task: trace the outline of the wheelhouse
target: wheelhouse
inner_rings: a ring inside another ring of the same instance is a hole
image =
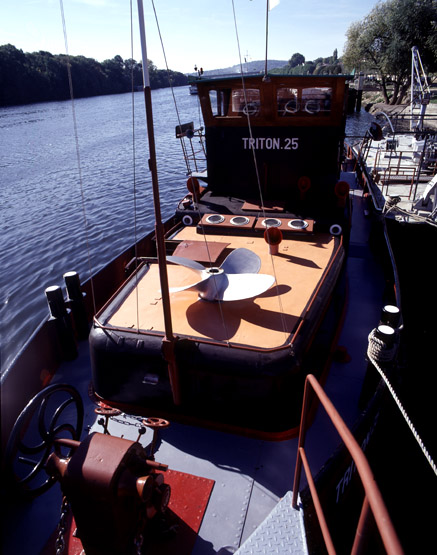
[[[255,76],[212,79],[198,79],[197,84],[205,125],[207,157],[208,189],[215,195],[232,195],[247,199],[259,197],[259,187],[265,200],[281,200],[285,202],[289,211],[302,213],[307,216],[321,216],[336,205],[335,185],[338,181],[343,148],[345,117],[345,101],[347,89],[347,76],[302,77],[288,76],[270,76],[266,79],[259,75]]]

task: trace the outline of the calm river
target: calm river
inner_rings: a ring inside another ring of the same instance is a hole
[[[145,122],[143,93],[115,95],[75,100],[75,108],[82,180],[79,176],[71,102],[53,102],[0,109],[0,197],[2,210],[1,225],[1,255],[0,332],[2,352],[1,359],[2,370],[6,368],[47,312],[44,289],[53,284],[63,285],[63,273],[76,269],[84,280],[106,263],[134,242],[134,172],[136,185],[137,237],[142,236],[153,227],[153,212]],[[173,213],[176,202],[185,192],[185,164],[179,142],[175,137],[175,127],[178,121],[170,88],[152,92],[162,212],[163,220]],[[193,121],[196,127],[200,125],[198,97],[189,95],[187,87],[178,87],[174,91],[181,122]],[[348,118],[348,135],[362,134],[371,117],[363,112]],[[133,145],[132,117],[135,113],[135,149]],[[86,217],[88,233],[84,233]],[[136,162],[134,171],[134,149]]]

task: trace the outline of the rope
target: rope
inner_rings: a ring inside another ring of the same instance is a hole
[[[66,26],[63,3],[63,0],[60,0],[60,6],[63,30],[67,64],[67,69],[73,121],[76,155],[78,170],[83,218],[85,231],[85,235],[89,273],[94,313],[97,313],[94,289],[93,274],[91,262],[88,228],[83,181],[81,163],[79,144],[77,123],[75,107],[72,78],[70,58],[68,46],[68,42]]]
[[[393,361],[396,355],[399,344],[399,340],[397,336],[392,347],[388,347],[387,344],[376,336],[376,330],[372,330],[368,337],[369,341],[368,348],[367,352],[369,357],[378,362],[383,363],[388,363]]]
[[[164,58],[170,87],[172,94],[179,126],[180,127],[182,126],[174,90],[170,76],[170,72],[165,51],[163,39],[161,33],[157,14],[154,1],[152,0],[152,5],[156,23]],[[220,316],[226,337],[229,337],[221,301],[218,301]],[[208,243],[205,232],[202,225],[202,236],[204,241],[209,263],[210,267],[212,267],[212,261]],[[202,218],[198,206],[197,200],[193,194],[194,205],[197,211],[200,222]],[[187,169],[189,174],[192,173],[188,158],[186,159]],[[212,279],[216,289],[216,293],[218,294],[218,289],[213,275]],[[227,339],[226,342],[229,346],[230,342]]]
[[[265,220],[266,216],[264,205],[264,201],[261,186],[259,172],[254,145],[252,129],[249,110],[246,110],[246,114],[250,139],[250,148],[252,151],[258,189],[263,217]],[[237,45],[238,52],[241,78],[245,104],[247,107],[247,96],[244,76],[243,67],[239,37],[236,16],[234,0],[232,0],[232,5]],[[288,337],[287,329],[284,312],[281,296],[279,292],[279,288],[276,270],[273,255],[270,255],[273,274],[274,274],[278,300],[282,326],[285,337]],[[267,68],[266,73],[265,78],[267,75]]]
[[[134,249],[135,255],[135,281],[136,309],[137,333],[140,333],[139,298],[139,289],[138,285],[139,281],[137,269],[138,269],[138,240],[137,217],[137,190],[136,167],[136,140],[135,117],[135,97],[134,74],[134,67],[132,63],[131,72],[131,106],[132,128],[132,160],[133,174],[132,178],[133,182],[133,198],[134,220],[134,239],[135,245]],[[130,18],[131,50],[131,59],[134,59],[134,54],[133,11],[133,2],[130,0]]]
[[[152,6],[154,13],[158,33],[165,62],[168,79],[169,84],[173,98],[174,103],[177,117],[179,126],[181,126],[181,121],[179,113],[173,86],[170,73],[169,67],[167,62],[167,58],[161,33],[159,23],[155,6],[154,0],[151,0]]]
[[[427,217],[426,216],[422,216],[406,210],[396,205],[396,200],[386,200],[384,211],[386,217],[389,212],[394,211],[398,212],[403,215],[415,220],[425,223],[434,227],[437,227],[437,222],[432,221],[432,218],[435,217],[436,212],[437,208]],[[398,196],[394,199],[399,198]]]
[[[154,0],[151,0],[158,32],[160,40],[170,85],[178,120],[179,126],[181,126],[181,122],[173,87],[171,82],[169,69],[163,41],[160,29],[156,10]],[[242,81],[245,104],[247,104],[247,97],[243,73],[242,61],[236,19],[234,0],[232,0],[233,13],[240,63]],[[264,202],[261,187],[258,167],[256,159],[255,150],[252,145],[252,151],[253,155],[258,187],[259,191],[263,217],[266,218],[264,207]],[[287,336],[287,331],[283,307],[281,298],[278,292],[278,299],[280,310],[282,326],[285,335]],[[220,300],[218,303],[223,327],[225,331],[226,337],[228,337],[227,327],[223,312],[222,304]],[[203,232],[204,239],[210,266],[212,266],[212,263],[208,244],[205,233]],[[271,256],[271,261],[276,283],[276,287],[278,290],[278,283],[273,256]],[[253,138],[249,112],[247,110],[247,118],[250,138]],[[199,220],[201,220],[201,216],[198,209]],[[252,140],[250,144],[254,144]]]
[[[367,354],[370,361],[374,366],[384,381],[388,389],[408,426],[434,473],[437,477],[437,467],[430,455],[409,417],[406,412],[393,387],[384,372],[378,364],[393,361],[397,348],[398,344],[397,340],[392,348],[387,348],[386,344],[375,336],[375,330],[373,330],[369,335],[369,344]]]

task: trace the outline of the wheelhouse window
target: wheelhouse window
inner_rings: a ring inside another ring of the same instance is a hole
[[[214,117],[224,116],[228,115],[230,98],[231,94],[231,89],[218,89],[216,90],[210,90],[209,92],[210,102],[212,113]]]
[[[298,89],[294,88],[285,87],[281,87],[277,89],[277,103],[278,115],[283,116],[292,116],[298,112],[300,108],[300,102],[298,98]]]
[[[311,115],[328,115],[331,110],[332,88],[326,87],[315,87],[302,89],[286,87],[278,87],[277,92],[277,112],[280,117],[291,117],[295,115],[304,116]]]
[[[232,112],[235,114],[244,115],[255,116],[259,115],[260,109],[260,93],[259,89],[233,89],[232,94]]]
[[[301,109],[305,111],[308,114],[313,115],[320,114],[318,115],[329,114],[331,110],[332,89],[327,87],[314,87],[312,88],[306,88],[302,89],[302,102]]]

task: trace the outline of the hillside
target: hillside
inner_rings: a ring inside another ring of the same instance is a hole
[[[244,72],[253,73],[259,73],[264,71],[265,67],[265,60],[259,60],[257,61],[251,61],[243,64],[243,68]],[[206,76],[211,75],[220,75],[227,74],[240,73],[240,64],[235,65],[230,67],[218,69],[210,70],[206,70],[204,67],[204,73],[202,73]],[[268,70],[277,68],[281,68],[289,63],[287,60],[268,60]]]

